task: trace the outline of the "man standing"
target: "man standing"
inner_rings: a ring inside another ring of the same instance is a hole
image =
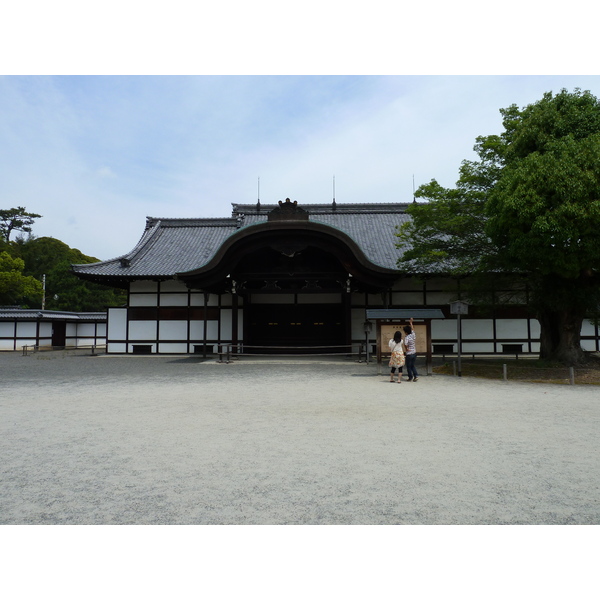
[[[418,379],[418,375],[415,364],[417,356],[416,349],[416,336],[413,324],[413,318],[410,318],[409,325],[404,326],[405,337],[404,342],[406,349],[405,363],[407,368],[408,381],[416,382]]]

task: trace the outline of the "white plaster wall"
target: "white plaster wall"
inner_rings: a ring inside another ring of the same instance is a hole
[[[200,341],[204,340],[204,321],[192,320],[190,323],[190,339],[196,341]],[[207,329],[210,322],[207,320]]]
[[[368,306],[371,307],[382,307],[384,304],[381,294],[369,294],[367,295],[368,301]]]
[[[131,307],[144,306],[157,306],[158,294],[131,294],[129,303]]]
[[[77,323],[75,322],[67,322],[66,324],[65,333],[67,337],[76,337],[77,333]]]
[[[0,351],[4,351],[7,350],[12,351],[15,349],[15,345],[14,338],[10,340],[0,340]],[[17,348],[18,350],[19,346],[17,343]]]
[[[190,306],[197,306],[204,307],[204,293],[192,293],[190,296]],[[219,302],[218,295],[210,294],[207,302],[207,306],[217,306]]]
[[[0,322],[0,337],[14,337],[15,331],[15,322]]]
[[[188,306],[188,294],[176,294],[170,293],[166,294],[162,293],[160,295],[160,306]]]
[[[457,340],[457,319],[434,319],[431,323],[431,333],[433,341],[448,340]]]
[[[394,290],[398,289],[409,290],[422,290],[424,284],[416,278],[409,278],[407,279],[402,279],[396,282],[393,288]]]
[[[125,353],[126,351],[126,344],[124,343],[110,343],[108,344],[107,345],[107,353]]]
[[[481,338],[493,340],[493,321],[490,319],[467,319],[461,318],[462,340]]]
[[[596,344],[595,340],[581,340],[581,346],[583,350],[592,352],[596,350]]]
[[[243,333],[244,329],[244,317],[243,310],[239,309],[241,310],[238,310],[238,337],[239,341],[243,341],[244,339]]]
[[[40,325],[39,332],[39,336],[42,337],[51,337],[52,335],[52,323],[50,322],[41,322]]]
[[[438,277],[438,278],[427,279],[426,284],[427,290],[437,290],[451,292],[456,294],[457,290],[457,283],[449,279],[443,278]]]
[[[404,306],[421,305],[423,301],[423,296],[422,292],[392,292],[392,301],[395,306]]]
[[[40,347],[51,347],[52,343],[51,337],[52,337],[53,326],[53,322],[41,322],[39,326],[39,343]],[[69,341],[65,340],[65,344],[69,345]]]
[[[163,353],[183,353],[187,354],[188,350],[187,343],[167,343],[161,342],[158,346],[158,352]]]
[[[462,350],[464,354],[471,353],[482,353],[480,352],[489,353],[493,353],[494,349],[494,345],[492,342],[488,343],[471,343],[463,341],[462,346]]]
[[[232,309],[223,309],[220,311],[221,331],[221,340],[226,341],[231,340],[232,336]],[[240,331],[241,334],[241,328]]]
[[[154,281],[143,280],[141,281],[135,281],[130,284],[130,292],[156,292],[158,289],[158,283]]]
[[[156,340],[156,321],[131,321],[129,324],[129,339],[147,341]]]
[[[498,319],[496,323],[496,330],[498,339],[516,338],[519,339],[523,338],[527,339],[528,334],[527,329],[527,319]]]
[[[94,336],[95,332],[95,323],[78,323],[76,329],[76,334],[79,336]]]
[[[539,339],[541,330],[539,322],[537,319],[531,319],[530,321],[531,337],[533,339]]]
[[[123,308],[108,308],[108,337],[111,339],[125,339],[127,329],[127,309]]]
[[[190,321],[190,340],[204,340],[204,321]],[[208,320],[207,323],[207,339],[217,340],[218,335],[218,320]]]
[[[160,283],[160,292],[185,292],[187,296],[187,286],[183,282],[176,280],[167,280]]]
[[[427,305],[430,306],[446,305],[451,303],[451,301],[455,300],[455,292],[431,292],[427,291],[426,296]]]
[[[20,338],[29,337],[33,337],[35,344],[35,340],[37,329],[37,324],[34,322],[17,322],[17,337]]]
[[[187,321],[159,321],[159,341],[168,340],[187,340],[188,335],[187,330]]]
[[[582,322],[581,335],[587,336],[591,335],[595,335],[595,327],[594,325],[591,321],[585,320]]]
[[[362,340],[366,339],[366,335],[364,332],[364,323],[366,319],[365,309],[351,309],[351,339],[356,340]],[[376,340],[376,322],[371,320],[372,326],[371,339]]]

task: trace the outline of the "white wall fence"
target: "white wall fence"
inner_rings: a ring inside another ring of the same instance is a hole
[[[24,346],[30,346],[40,350],[50,349],[54,347],[65,348],[104,347],[106,343],[106,313],[84,313],[45,311],[18,309],[0,309],[0,351],[21,351]]]

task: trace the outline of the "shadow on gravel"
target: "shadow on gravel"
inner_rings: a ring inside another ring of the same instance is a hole
[[[196,357],[190,357],[174,359],[167,362],[170,364],[198,364],[206,362],[212,359],[207,358]]]

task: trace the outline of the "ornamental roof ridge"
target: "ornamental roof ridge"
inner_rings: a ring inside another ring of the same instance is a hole
[[[201,226],[224,227],[228,227],[235,226],[237,220],[233,217],[201,218],[186,217],[188,218],[164,218],[146,217],[146,227],[148,228],[153,226],[159,222],[161,227],[196,227]]]
[[[404,213],[410,203],[406,202],[402,203],[345,203],[334,202],[330,203],[298,203],[298,207],[301,208],[310,214],[345,214],[368,213]],[[244,204],[232,203],[232,211],[234,215],[243,214],[265,215],[278,207],[278,204]]]

